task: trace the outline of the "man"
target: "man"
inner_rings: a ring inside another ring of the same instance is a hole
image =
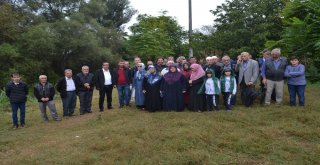
[[[167,65],[166,68],[162,69],[161,72],[162,77],[163,76],[169,72],[169,66],[172,65],[177,65],[173,62],[175,61],[169,60],[166,65]],[[181,69],[177,68],[177,71],[180,72],[180,70]]]
[[[22,81],[19,73],[16,72],[11,75],[11,81],[8,83],[7,84],[5,90],[6,96],[9,97],[10,102],[12,110],[12,116],[13,124],[13,128],[16,129],[19,127],[17,113],[19,108],[20,110],[20,125],[21,127],[25,127],[25,106],[27,99],[28,91],[28,87],[26,83]]]
[[[263,83],[263,79],[261,75],[262,67],[266,60],[270,58],[271,56],[271,51],[269,50],[264,50],[262,53],[263,56],[260,58],[258,58],[259,67],[260,75],[260,86],[261,98],[260,103],[263,104],[265,100],[266,91],[266,87]],[[272,100],[276,101],[275,96],[275,90],[273,90],[271,97]]]
[[[74,115],[74,111],[76,106],[76,102],[77,86],[78,86],[76,81],[74,77],[73,79],[73,74],[71,69],[65,69],[64,74],[65,76],[59,80],[57,86],[57,90],[60,94],[62,100],[63,106],[63,117],[72,116]]]
[[[216,59],[218,57],[214,56],[216,57],[212,57],[208,59],[208,64],[203,68],[205,71],[209,69],[213,70],[215,75],[215,77],[219,78],[220,79],[222,71],[222,66],[221,68],[218,64],[217,66]]]
[[[80,102],[80,115],[82,115],[86,113],[92,113],[91,107],[92,103],[92,99],[94,86],[94,75],[91,73],[89,73],[89,67],[87,66],[82,66],[82,72],[77,74],[76,77],[77,82],[79,86],[78,89],[78,94]]]
[[[161,72],[162,70],[163,69],[167,66],[165,65],[164,64],[164,60],[161,56],[159,59],[158,57],[155,67],[158,72]]]
[[[281,54],[281,50],[278,48],[271,50],[271,58],[267,59],[263,65],[261,71],[261,75],[263,79],[263,84],[267,86],[267,89],[265,99],[265,105],[270,105],[271,96],[273,89],[275,89],[276,97],[276,104],[281,106],[283,99],[284,75],[285,69],[287,65],[287,61],[286,58],[282,57]]]
[[[112,94],[113,88],[115,84],[113,72],[110,70],[108,62],[103,62],[102,67],[102,69],[97,70],[95,74],[95,84],[96,88],[99,92],[99,108],[100,112],[103,112],[104,110],[104,103],[105,95],[107,98],[107,108],[109,109],[113,109],[112,104]]]
[[[254,60],[250,59],[250,54],[247,52],[242,52],[241,55],[241,60],[237,61],[236,71],[240,72],[239,73],[239,80],[238,82],[240,87],[241,93],[241,99],[243,104],[248,107],[252,105],[258,94],[255,90],[255,84],[259,74],[259,69],[258,62]]]
[[[135,71],[136,65],[136,63],[134,68],[132,68],[130,66],[129,61],[124,61],[124,67],[129,70],[131,78],[132,79],[134,75]],[[133,91],[134,93],[134,90],[132,86],[133,85],[130,85],[129,96],[127,102],[130,103],[131,99],[130,101]],[[138,57],[137,56],[134,61],[135,63],[136,59],[136,58],[140,60],[138,60],[136,61],[141,61],[140,58]]]
[[[213,62],[214,64],[221,67],[222,68],[223,67],[223,63],[220,62],[220,58],[217,56],[212,56]]]
[[[51,83],[47,82],[47,76],[45,75],[40,75],[39,78],[39,83],[35,84],[34,89],[34,96],[38,99],[39,107],[43,121],[46,123],[48,123],[48,117],[46,111],[47,106],[49,107],[51,114],[52,119],[55,121],[59,121],[62,119],[59,119],[55,104],[54,100],[53,99],[55,94],[55,90],[53,85]]]
[[[197,63],[197,58],[195,57],[190,57],[189,60],[190,65]]]
[[[130,70],[124,67],[124,61],[120,61],[118,64],[118,68],[115,69],[114,72],[115,85],[116,85],[118,92],[119,104],[119,108],[123,108],[124,105],[129,106],[129,102],[128,101],[130,97],[129,95],[130,89],[130,85],[132,81]]]

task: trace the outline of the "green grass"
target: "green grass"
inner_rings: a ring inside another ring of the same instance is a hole
[[[288,102],[287,93],[283,107],[277,107],[273,105],[266,107],[262,107],[258,104],[251,108],[246,108],[241,105],[236,106],[232,112],[228,113],[223,111],[198,113],[194,112],[159,112],[155,113],[141,112],[133,108],[129,108],[121,110],[116,109],[99,113],[97,105],[97,92],[94,97],[94,113],[81,116],[77,116],[58,122],[51,121],[45,125],[41,120],[37,104],[33,102],[28,102],[26,120],[28,127],[15,130],[11,129],[11,114],[9,110],[1,111],[0,118],[0,164],[137,164],[261,164],[320,164],[320,114],[319,87],[312,86],[307,88],[306,96],[308,105],[304,108],[286,106]],[[56,97],[56,102],[60,114],[62,114],[60,98]],[[118,99],[114,98],[115,107]]]

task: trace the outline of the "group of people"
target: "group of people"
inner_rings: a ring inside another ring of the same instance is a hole
[[[174,61],[174,57],[169,57],[168,59],[158,58],[155,64],[149,60],[146,66],[139,57],[134,57],[134,66],[131,68],[128,61],[120,61],[117,68],[111,69],[108,62],[103,62],[102,68],[91,74],[88,66],[83,66],[81,72],[73,76],[72,69],[66,69],[62,78],[57,82],[56,89],[60,94],[63,106],[63,116],[73,116],[75,111],[77,96],[79,97],[80,103],[80,115],[87,113],[92,113],[92,99],[94,87],[99,91],[99,112],[105,111],[104,105],[105,97],[107,101],[107,109],[113,109],[112,94],[114,88],[117,88],[119,105],[120,109],[126,106],[131,106],[132,97],[137,109],[153,112],[162,110],[165,111],[182,111],[186,108],[192,111],[202,112],[203,111],[218,111],[223,106],[226,111],[230,111],[236,103],[236,95],[239,88],[242,104],[248,107],[252,106],[259,95],[262,103],[269,106],[273,98],[277,105],[282,105],[283,97],[284,80],[288,78],[288,88],[290,96],[290,106],[296,106],[296,95],[298,95],[299,101],[299,106],[304,106],[305,102],[304,96],[304,92],[306,85],[304,65],[300,63],[299,58],[292,56],[288,65],[287,59],[281,56],[281,50],[277,48],[271,51],[267,50],[263,51],[263,56],[257,60],[253,60],[248,52],[242,52],[236,60],[232,60],[226,55],[220,60],[217,56],[207,57],[205,64],[198,64],[196,57],[191,57],[188,61],[185,57],[181,56]],[[13,79],[6,86],[6,95],[9,97],[12,109],[12,116],[14,128],[19,128],[17,113],[20,108],[20,126],[25,127],[25,104],[27,100],[28,90],[28,85],[21,80],[19,73],[13,73],[11,77]],[[60,121],[54,101],[55,89],[54,85],[48,82],[46,75],[39,75],[39,82],[34,87],[34,96],[38,99],[40,112],[44,122],[48,122],[48,117],[46,113],[46,106],[50,109],[53,120]],[[260,76],[260,92],[256,90],[256,85]],[[219,103],[222,96],[223,104]]]

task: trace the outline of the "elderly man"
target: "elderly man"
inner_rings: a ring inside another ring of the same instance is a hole
[[[239,73],[239,80],[238,82],[240,86],[241,94],[241,99],[243,104],[248,107],[251,106],[258,95],[254,88],[255,88],[256,81],[258,77],[259,73],[259,69],[258,62],[254,60],[250,59],[250,54],[247,52],[242,52],[241,55],[241,60],[237,61],[236,71],[240,72]]]
[[[78,90],[78,94],[80,102],[80,115],[82,115],[86,113],[92,113],[91,107],[92,103],[92,98],[95,81],[94,83],[94,74],[90,73],[89,72],[89,67],[87,66],[82,66],[82,72],[77,74],[76,77],[77,82],[79,86]]]
[[[271,50],[271,58],[267,59],[263,65],[261,71],[261,75],[263,79],[263,84],[267,86],[267,89],[265,99],[265,105],[270,105],[271,96],[273,89],[275,89],[276,97],[276,104],[281,106],[283,99],[284,78],[284,75],[285,69],[287,65],[287,61],[286,58],[282,57],[281,54],[281,50],[278,48]]]
[[[38,99],[40,112],[41,112],[41,116],[44,122],[47,123],[48,121],[48,117],[46,111],[46,107],[48,106],[50,110],[51,114],[51,118],[52,117],[54,121],[59,121],[62,119],[59,119],[55,104],[53,99],[55,94],[55,90],[53,85],[51,83],[47,82],[47,76],[45,75],[40,75],[39,78],[39,83],[37,83],[34,87],[34,96]]]
[[[65,117],[69,116],[73,116],[76,105],[76,101],[77,85],[78,87],[77,82],[73,76],[72,70],[70,69],[65,69],[64,74],[65,76],[58,81],[57,86],[57,90],[60,94],[62,100],[63,106],[63,116]]]
[[[206,70],[210,69],[214,71],[215,77],[219,78],[220,80],[222,69],[222,67],[218,65],[217,64],[217,59],[216,61],[217,57],[216,56],[212,56],[212,57],[208,59],[208,64],[202,69]]]
[[[103,62],[102,67],[102,69],[98,69],[95,74],[95,85],[97,90],[99,90],[99,108],[100,112],[103,112],[104,110],[104,103],[105,95],[107,98],[107,108],[109,109],[113,109],[112,104],[112,94],[113,88],[115,84],[115,81],[113,72],[110,70],[108,62]]]

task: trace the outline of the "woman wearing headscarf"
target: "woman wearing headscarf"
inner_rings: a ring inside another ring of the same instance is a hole
[[[176,66],[174,65],[170,65],[169,67],[169,71],[168,73],[164,75],[164,78],[161,85],[161,94],[163,97],[163,109],[166,111],[183,111],[184,109],[183,93],[185,93],[185,80],[184,76],[180,73],[178,71]]]
[[[196,64],[192,64],[190,67],[192,71],[189,82],[190,88],[190,101],[188,106],[189,110],[201,112],[201,111],[205,111],[206,107],[205,97],[204,94],[198,94],[198,92],[202,85],[204,80],[205,72],[201,66],[202,65]]]
[[[186,92],[184,94],[184,103],[187,108],[189,101],[189,91],[190,87],[188,82],[190,78],[190,76],[192,72],[190,68],[190,64],[186,62],[187,63],[183,63],[182,66],[180,73],[184,76],[186,81],[185,80],[186,84]]]
[[[144,110],[145,97],[143,91],[143,83],[144,77],[146,73],[145,69],[145,65],[142,63],[138,63],[137,66],[137,70],[134,74],[133,81],[133,86],[135,90],[134,89],[135,95],[135,103],[137,108],[141,110]]]
[[[148,70],[145,75],[143,83],[143,91],[145,94],[145,107],[147,111],[152,112],[158,111],[161,110],[162,105],[161,104],[160,92],[160,88],[162,77],[159,72],[158,73],[154,65],[149,65],[148,68]]]

